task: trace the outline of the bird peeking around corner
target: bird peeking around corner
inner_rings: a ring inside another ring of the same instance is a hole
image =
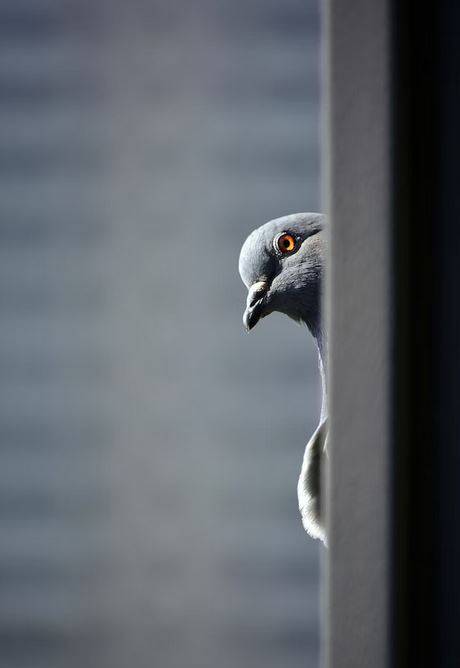
[[[239,273],[248,290],[247,303],[243,318],[244,327],[249,331],[263,318],[276,311],[287,315],[296,321],[305,323],[316,341],[322,382],[322,405],[319,425],[307,444],[297,487],[299,507],[304,527],[311,536],[320,539],[326,544],[326,538],[321,490],[324,460],[327,455],[327,388],[326,384],[327,342],[321,322],[321,298],[325,248],[324,230],[324,216],[317,213],[298,213],[279,218],[266,223],[252,232],[243,244],[239,260]]]

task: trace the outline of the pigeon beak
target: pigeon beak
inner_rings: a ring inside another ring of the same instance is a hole
[[[243,322],[247,331],[250,331],[257,323],[263,315],[264,299],[267,293],[269,285],[266,281],[258,281],[251,286],[248,293],[246,309],[243,316]]]

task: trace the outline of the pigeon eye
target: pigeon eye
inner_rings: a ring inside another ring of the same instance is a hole
[[[291,252],[295,250],[296,246],[296,240],[291,234],[283,233],[276,240],[276,247],[282,254],[286,254]]]

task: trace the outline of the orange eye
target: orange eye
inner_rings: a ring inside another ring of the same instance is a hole
[[[279,251],[284,254],[292,252],[296,246],[296,241],[294,237],[290,234],[285,233],[280,236],[277,240],[277,246]]]

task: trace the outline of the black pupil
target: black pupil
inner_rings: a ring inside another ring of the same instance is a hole
[[[286,249],[288,249],[290,245],[290,239],[286,238],[283,240],[283,244]]]

